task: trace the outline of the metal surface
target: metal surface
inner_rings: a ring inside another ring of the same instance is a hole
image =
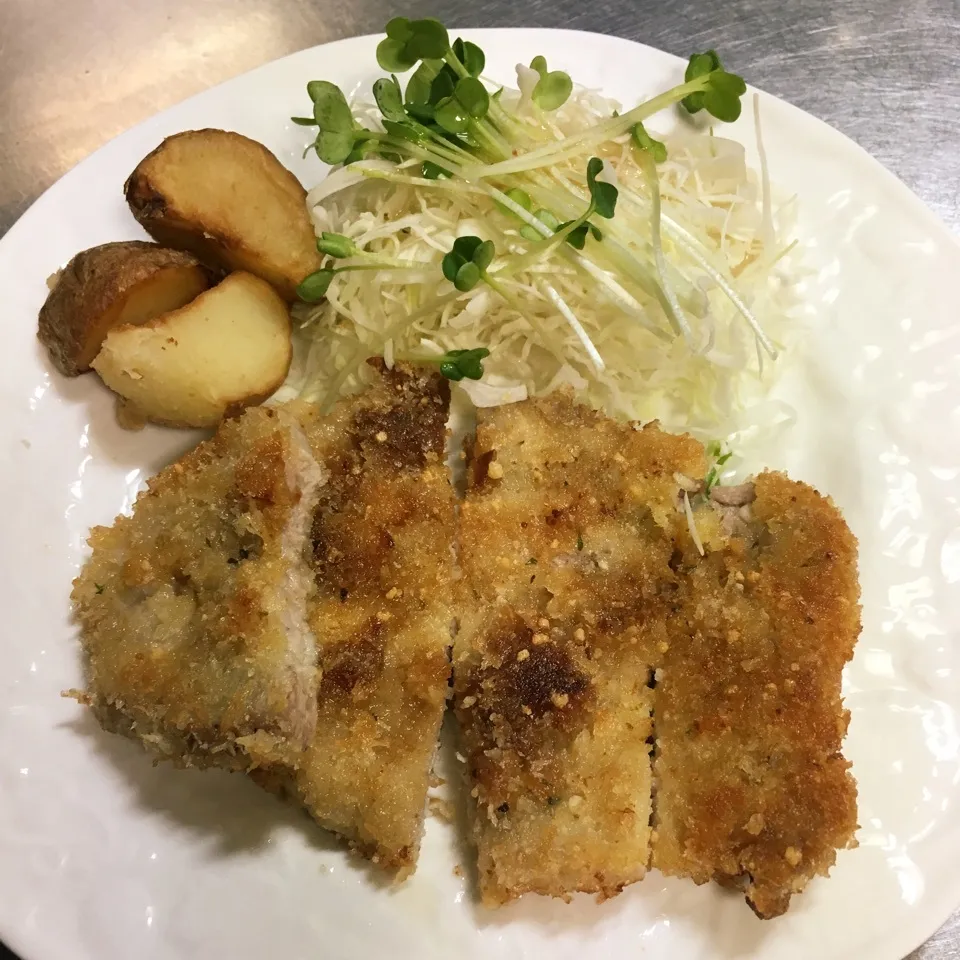
[[[960,233],[960,158],[955,133],[960,107],[960,0],[792,0],[730,0],[715,2],[639,0],[488,0],[483,5],[440,0],[384,4],[369,0],[344,4],[323,0],[0,0],[0,236],[44,189],[107,140],[154,113],[198,91],[289,52],[342,37],[379,31],[388,17],[401,9],[408,15],[434,15],[463,26],[540,26],[576,28],[620,35],[682,55],[708,47],[720,49],[726,63],[756,85],[823,118],[862,145],[902,179],[955,230]],[[911,960],[960,960],[960,911]],[[0,947],[0,960],[12,956]]]

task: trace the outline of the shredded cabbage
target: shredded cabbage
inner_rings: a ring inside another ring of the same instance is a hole
[[[481,346],[490,349],[482,382],[460,381],[477,405],[503,404],[570,385],[589,403],[619,417],[660,423],[710,440],[753,427],[753,410],[761,412],[756,429],[773,429],[790,418],[790,410],[775,420],[767,398],[797,321],[791,273],[790,204],[774,207],[761,143],[761,173],[749,168],[742,144],[707,132],[686,130],[667,138],[668,160],[656,166],[633,147],[629,134],[591,146],[517,180],[539,206],[554,210],[560,218],[577,218],[589,199],[582,174],[589,156],[598,156],[620,192],[615,219],[598,221],[604,241],[588,240],[587,258],[566,251],[521,261],[521,267],[489,268],[508,299],[482,283],[463,294],[444,278],[439,264],[457,237],[472,235],[494,241],[498,254],[522,255],[532,244],[519,233],[525,224],[485,181],[460,177],[424,179],[418,161],[366,160],[332,172],[307,198],[316,231],[343,234],[369,255],[396,263],[395,268],[337,273],[321,304],[296,306],[296,356],[284,392],[327,404],[364,383],[366,357],[421,358]],[[580,88],[559,109],[547,114],[516,91],[504,91],[500,103],[542,142],[565,139],[614,116],[616,103]],[[354,112],[374,124],[379,116],[374,107],[355,103]],[[510,175],[494,181],[499,191],[510,188]],[[624,261],[633,271],[625,288]]]

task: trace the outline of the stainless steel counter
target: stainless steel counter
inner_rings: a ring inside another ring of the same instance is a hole
[[[626,36],[684,56],[697,49],[717,47],[727,64],[756,85],[821,117],[857,141],[914,189],[956,231],[960,232],[960,150],[956,132],[960,111],[960,0],[709,0],[487,0],[482,4],[419,0],[390,4],[361,0],[342,4],[327,0],[0,0],[0,236],[45,188],[106,141],[163,108],[209,86],[292,51],[342,37],[379,31],[391,14],[434,15],[461,26],[546,26],[576,28]],[[960,959],[960,911],[934,938],[911,956],[912,960]],[[11,957],[0,947],[0,960]]]

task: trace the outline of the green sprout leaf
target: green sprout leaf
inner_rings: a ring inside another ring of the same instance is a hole
[[[530,68],[536,71],[540,77],[531,94],[533,100],[543,109],[549,111],[556,110],[566,102],[572,92],[572,81],[569,75],[561,71],[548,71],[546,59],[538,54],[530,63]]]
[[[560,228],[560,221],[551,211],[544,208],[540,208],[534,214],[535,218],[541,221],[547,227],[555,232]]]
[[[714,117],[724,122],[734,122],[741,113],[740,97],[746,92],[746,85],[742,78],[724,70],[715,50],[691,55],[685,74],[685,80],[689,81],[703,77],[708,77],[708,86],[702,91],[688,95],[681,102],[684,108],[692,114],[704,109]]]
[[[552,211],[542,207],[533,214],[545,227],[548,227],[555,232],[560,229],[560,222]],[[537,237],[541,236],[538,232]]]
[[[323,232],[316,242],[317,249],[321,253],[339,259],[355,256],[358,251],[356,244],[349,238],[340,234]]]
[[[554,232],[560,229],[561,223],[559,220],[551,211],[544,208],[540,208],[532,214],[536,219],[542,222],[546,227]],[[533,241],[538,241],[544,238],[538,229],[527,224],[520,231],[520,235],[526,239]]]
[[[746,91],[746,84],[740,76],[721,71],[712,75],[711,86],[705,93],[704,102],[705,109],[715,118],[724,122],[735,122],[741,114],[742,106],[740,98]]]
[[[489,95],[486,89],[480,81],[472,76],[458,80],[455,90],[456,99],[473,119],[480,119],[485,116],[489,108]]]
[[[686,82],[693,80],[706,75],[721,67],[719,58],[714,50],[709,50],[704,53],[694,53],[689,59],[684,78]],[[704,106],[704,92],[697,92],[689,95],[681,101],[685,109],[691,113],[699,112]]]
[[[667,158],[667,150],[664,143],[653,138],[649,134],[645,129],[642,122],[638,122],[632,129],[631,134],[634,144],[651,155],[656,163],[663,163]]]
[[[376,59],[381,68],[392,73],[404,73],[415,65],[417,58],[411,56],[407,51],[405,42],[388,37],[379,43],[376,50]]]
[[[572,80],[566,73],[554,72],[539,80],[534,90],[532,96],[535,102],[543,109],[547,111],[556,110],[566,102],[572,93]]]
[[[466,262],[464,258],[451,251],[444,256],[441,262],[441,266],[444,277],[452,283],[456,280],[457,274],[461,266]]]
[[[404,42],[410,39],[413,34],[413,28],[411,22],[408,18],[400,17],[396,17],[389,20],[385,27],[385,32],[388,38]]]
[[[720,469],[733,455],[732,451],[723,452],[722,444],[718,441],[713,441],[707,445],[706,451],[708,456],[714,461],[705,478],[704,485],[704,495],[708,496],[712,488],[718,484],[720,480]]]
[[[335,274],[332,269],[321,269],[307,276],[296,288],[297,295],[302,300],[309,303],[318,302],[323,299]]]
[[[587,182],[592,204],[597,214],[606,219],[613,219],[618,196],[618,189],[612,184],[597,180],[598,176],[603,169],[603,161],[599,158],[593,157],[588,161],[587,170]]]
[[[478,283],[481,278],[481,271],[477,264],[471,261],[462,264],[458,269],[453,282],[456,289],[465,292],[470,290]]]
[[[426,103],[408,103],[405,107],[408,117],[417,122],[423,124],[433,124],[435,121],[435,112],[434,107]]]
[[[442,100],[453,97],[458,79],[457,75],[449,65],[444,64],[435,77],[430,87],[428,102],[434,106]]]
[[[388,22],[386,30],[387,36],[377,46],[377,60],[381,68],[393,73],[405,72],[414,66],[419,60],[434,59],[442,59],[450,50],[449,37],[445,27],[438,20],[431,18],[416,20],[398,17]]]
[[[436,180],[442,178],[449,178],[450,172],[431,161],[424,161],[421,168],[422,176],[426,179]]]
[[[342,91],[333,83],[326,81],[310,81],[307,88],[314,105],[313,113],[316,124],[324,130],[335,131],[345,131],[354,129],[354,121],[352,112]]]
[[[434,101],[435,93],[447,90],[452,81],[445,72],[440,72],[434,80],[430,95],[431,101],[436,103],[434,110],[434,120],[447,133],[460,134],[467,131],[471,119],[475,120],[482,119],[489,110],[489,94],[481,82],[471,76],[459,80],[450,88],[452,92],[438,100]]]
[[[532,207],[532,200],[528,193],[519,187],[513,187],[506,191],[506,196],[523,209],[529,212]],[[513,216],[513,211],[497,201],[496,206],[504,213]]]
[[[485,54],[481,48],[469,41],[458,38],[453,44],[452,49],[455,56],[465,68],[471,77],[479,77],[485,66]]]
[[[463,379],[480,380],[483,375],[482,361],[490,355],[490,351],[486,348],[465,349],[451,350],[439,358],[439,365],[440,373],[446,378],[453,381],[459,381]]]
[[[470,116],[465,107],[454,97],[447,97],[437,103],[435,110],[435,121],[444,130],[455,134],[464,133],[468,129]]]
[[[583,250],[588,234],[596,240],[602,240],[602,234],[600,230],[592,224],[588,222],[584,222],[572,230],[566,237],[566,242],[578,250]],[[568,221],[560,225],[559,229],[563,229],[574,221]]]
[[[456,239],[451,250],[441,261],[442,272],[446,279],[453,283],[457,289],[465,292],[473,288],[483,277],[486,270],[493,261],[495,254],[495,247],[491,240],[483,241],[477,236],[465,236]]]
[[[408,107],[412,104],[427,104],[430,99],[431,86],[434,80],[445,65],[442,60],[429,59],[421,62],[408,81],[405,93],[405,101]]]
[[[316,126],[318,122],[313,118],[295,116],[290,118],[293,123],[303,126]]]
[[[368,135],[366,131],[360,131],[355,124],[351,110],[342,92],[336,85],[326,81],[310,81],[307,86],[307,91],[313,102],[314,123],[320,128],[314,147],[320,159],[329,164],[342,163],[350,155],[357,140]]]
[[[440,21],[433,18],[425,18],[409,23],[413,34],[407,42],[407,49],[414,54],[417,60],[426,59],[442,59],[450,49],[449,37],[446,29]]]
[[[318,136],[315,142],[315,149],[318,156],[325,163],[333,165],[343,162],[351,155],[356,139],[352,132],[338,132],[322,131]]]
[[[343,161],[344,165],[348,165],[365,159],[378,153],[378,144],[372,140],[355,140],[351,151]],[[398,163],[400,158],[397,158]]]
[[[103,593],[105,589],[104,585],[97,583],[94,584],[97,594],[99,595]],[[486,355],[488,355],[489,351],[486,351]],[[479,379],[479,377],[475,377],[477,378],[472,379]]]
[[[373,86],[373,96],[384,118],[397,122],[405,122],[407,118],[403,106],[402,92],[396,76],[378,79]]]
[[[395,138],[416,143],[421,142],[424,138],[424,134],[422,130],[407,122],[400,123],[384,118],[383,125],[386,132]]]
[[[479,237],[467,235],[456,239],[453,245],[452,251],[467,260],[471,260],[478,249],[479,249],[483,242]]]
[[[481,243],[474,251],[471,259],[481,271],[485,271],[489,267],[493,260],[495,255],[495,247],[492,241],[486,240]]]

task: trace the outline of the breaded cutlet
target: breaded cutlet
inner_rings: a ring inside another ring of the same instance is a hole
[[[778,916],[814,875],[828,873],[838,850],[851,845],[857,825],[856,786],[840,748],[849,718],[841,703],[841,670],[851,656],[860,628],[856,541],[836,507],[810,487],[778,473],[762,473],[752,485],[714,491],[710,503],[696,510],[695,520],[706,551],[702,559],[688,542],[675,564],[684,582],[679,614],[670,631],[669,650],[661,660],[654,700],[656,736],[656,807],[653,864],[663,872],[704,882],[712,878],[741,888],[759,917]]]
[[[317,460],[328,468],[330,479],[321,494],[312,525],[312,564],[317,589],[308,614],[318,642],[321,677],[315,735],[290,786],[319,824],[347,838],[355,849],[402,877],[415,868],[422,833],[429,779],[449,688],[451,631],[455,615],[452,593],[455,499],[444,457],[449,401],[448,383],[441,376],[399,364],[389,371],[380,364],[377,380],[364,394],[341,401],[327,417],[315,407],[300,407],[300,420]]]
[[[88,662],[88,690],[74,695],[91,706],[104,728],[136,738],[157,755],[183,765],[218,765],[236,769],[295,762],[315,730],[316,646],[306,619],[306,598],[312,582],[303,556],[322,474],[295,419],[278,410],[259,408],[225,422],[214,436],[159,473],[137,499],[131,516],[120,516],[112,527],[96,527],[89,538],[93,553],[74,582],[72,597]]]
[[[617,423],[573,402],[566,393],[482,411],[468,469],[469,487],[461,512],[460,551],[464,577],[460,630],[454,646],[454,701],[473,799],[473,839],[478,849],[480,894],[491,907],[530,892],[566,897],[578,890],[609,897],[644,876],[650,857],[652,673],[663,654],[679,585],[672,567],[679,473],[701,477],[705,468],[703,448],[693,438]]]

